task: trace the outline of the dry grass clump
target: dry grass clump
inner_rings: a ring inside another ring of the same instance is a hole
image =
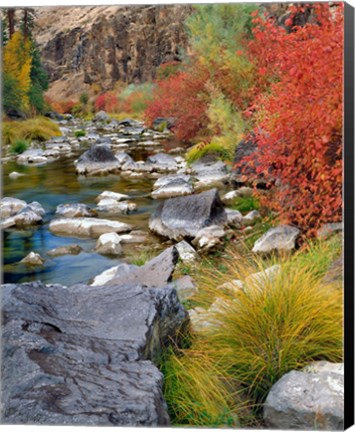
[[[272,385],[288,371],[300,368],[315,360],[342,361],[343,355],[343,293],[338,284],[324,282],[324,275],[331,262],[338,257],[342,247],[341,241],[335,237],[328,242],[309,244],[292,257],[274,258],[265,261],[248,253],[243,255],[240,248],[231,247],[215,265],[201,263],[195,273],[200,275],[198,281],[199,292],[191,302],[206,309],[201,327],[192,327],[193,336],[190,348],[176,353],[168,358],[165,392],[171,410],[179,422],[189,416],[187,425],[217,425],[216,418],[224,419],[218,423],[226,425],[235,412],[241,426],[250,425],[250,410],[243,410],[243,400],[257,408],[265,399]],[[239,285],[221,288],[221,284],[239,279]],[[264,270],[272,265],[277,265],[272,273]],[[220,416],[227,412],[226,418]]]
[[[46,117],[38,117],[22,121],[4,121],[2,127],[2,140],[3,144],[8,145],[14,144],[16,140],[37,141],[42,142],[48,140],[52,137],[61,135],[61,133],[58,125]]]

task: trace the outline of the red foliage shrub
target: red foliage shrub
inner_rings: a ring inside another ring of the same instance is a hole
[[[208,71],[201,65],[197,65],[188,71],[179,71],[175,74],[158,82],[153,95],[153,100],[148,105],[145,116],[148,123],[152,124],[155,118],[160,117],[174,117],[175,121],[173,130],[178,139],[187,141],[194,137],[208,125],[208,119],[206,112],[208,105],[208,98],[205,86],[208,76]]]
[[[170,62],[164,63],[159,66],[157,70],[157,80],[160,80],[165,79],[169,77],[174,74],[176,74],[181,65],[181,62],[177,61],[172,61]]]
[[[98,96],[95,101],[95,110],[98,111],[104,110],[105,111],[113,113],[117,111],[119,106],[119,103],[117,98],[115,94],[111,92],[106,92],[108,93],[103,93]]]
[[[343,3],[331,10],[328,3],[314,3],[313,8],[314,19],[302,27],[293,27],[291,33],[262,17],[255,17],[254,39],[250,44],[250,54],[256,61],[259,72],[260,80],[270,83],[269,90],[255,100],[257,126],[255,133],[258,142],[259,152],[257,171],[267,176],[269,168],[273,167],[272,175],[280,180],[281,187],[277,188],[273,198],[264,203],[268,206],[281,212],[283,221],[297,225],[312,234],[322,223],[341,220],[342,214],[342,127],[343,105]],[[294,6],[291,13],[296,13],[298,9]],[[292,22],[292,15],[287,24]]]
[[[56,101],[47,96],[45,98],[45,102],[49,105],[52,110],[61,114],[67,114],[65,113],[71,114],[74,107],[74,106],[78,103],[72,100],[56,100]]]

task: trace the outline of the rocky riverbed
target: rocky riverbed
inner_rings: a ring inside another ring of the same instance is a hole
[[[4,269],[3,302],[3,423],[161,426],[170,424],[170,420],[162,392],[163,377],[157,367],[157,361],[165,346],[175,340],[189,324],[195,331],[211,325],[213,313],[227,306],[218,297],[207,310],[192,308],[187,312],[182,304],[198,290],[190,276],[173,276],[177,262],[191,264],[201,256],[223,246],[224,242],[250,230],[261,218],[259,211],[241,212],[228,206],[238,197],[251,197],[252,189],[242,185],[225,163],[210,157],[190,165],[185,162],[183,145],[173,139],[168,130],[157,132],[134,120],[111,121],[105,112],[99,112],[92,122],[69,118],[59,121],[63,136],[44,143],[32,143],[31,148],[19,156],[3,157],[4,195],[0,202],[0,220],[3,231]],[[301,231],[294,227],[281,225],[270,229],[255,241],[252,252],[263,256],[276,251],[289,254],[296,248]],[[265,421],[271,427],[283,427],[283,420],[270,420],[278,406],[279,393],[274,390],[267,402]],[[257,280],[274,277],[282,270],[279,264],[249,276]],[[237,292],[245,286],[241,280],[232,280],[219,288]],[[342,224],[328,224],[318,237],[342,230]],[[330,389],[328,400],[340,402],[342,396]],[[343,421],[336,408],[336,421],[328,424],[338,429]],[[302,372],[305,381],[317,378]],[[151,258],[141,261],[142,253]],[[289,385],[281,389],[288,395]]]

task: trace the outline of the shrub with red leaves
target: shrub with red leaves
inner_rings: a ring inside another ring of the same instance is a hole
[[[95,110],[97,111],[101,111],[101,110],[113,113],[114,111],[115,113],[118,108],[118,104],[119,106],[118,100],[115,94],[111,92],[101,94],[96,98],[95,103]]]
[[[208,118],[206,113],[208,105],[208,97],[205,86],[208,76],[208,72],[200,65],[188,71],[179,71],[175,74],[171,75],[167,78],[160,80],[154,92],[153,99],[148,105],[145,116],[148,123],[152,124],[155,118],[160,117],[174,117],[175,121],[173,130],[177,138],[184,141],[187,141],[198,135],[208,125]]]
[[[269,83],[269,91],[257,96],[254,106],[257,126],[255,133],[258,143],[259,153],[257,171],[268,177],[269,167],[273,167],[272,175],[276,177],[281,185],[265,204],[270,207],[279,211],[282,219],[286,222],[295,224],[311,234],[323,223],[342,220],[342,151],[343,81],[343,3],[331,8],[328,3],[313,3],[313,19],[302,27],[295,26],[289,31],[262,17],[254,16],[254,39],[249,46],[251,58],[256,59],[260,79]],[[292,17],[301,9],[293,7],[287,24],[292,25]]]

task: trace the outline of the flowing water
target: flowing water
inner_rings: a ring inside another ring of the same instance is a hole
[[[90,177],[78,176],[75,172],[74,160],[86,149],[82,148],[70,157],[63,157],[58,160],[42,166],[20,166],[14,161],[7,162],[3,167],[3,196],[22,199],[27,202],[38,201],[46,211],[43,225],[24,230],[14,229],[3,230],[3,283],[13,283],[40,280],[46,283],[60,283],[68,286],[80,282],[87,282],[101,272],[119,263],[121,259],[103,256],[94,252],[95,239],[80,239],[53,235],[48,229],[48,224],[53,217],[57,206],[63,203],[83,203],[92,207],[96,207],[95,198],[105,190],[122,193],[129,195],[129,201],[135,202],[138,207],[137,211],[129,215],[99,216],[109,219],[130,223],[136,229],[148,231],[148,221],[158,202],[149,197],[154,180],[148,179],[129,179],[123,178],[119,175],[111,175],[99,177]],[[124,245],[122,259],[126,260],[133,256],[139,256],[144,248],[149,248],[149,252],[158,251],[163,247],[158,237],[151,235],[144,245]],[[78,244],[84,249],[79,255],[68,255],[53,257],[46,256],[48,251],[57,247],[68,245],[74,243]],[[30,267],[19,263],[30,251],[35,251],[47,260],[43,267]],[[165,151],[180,144],[170,140],[161,143]],[[144,159],[152,153],[136,151],[134,155],[136,161],[140,158]],[[26,175],[13,180],[8,176],[13,170]]]

